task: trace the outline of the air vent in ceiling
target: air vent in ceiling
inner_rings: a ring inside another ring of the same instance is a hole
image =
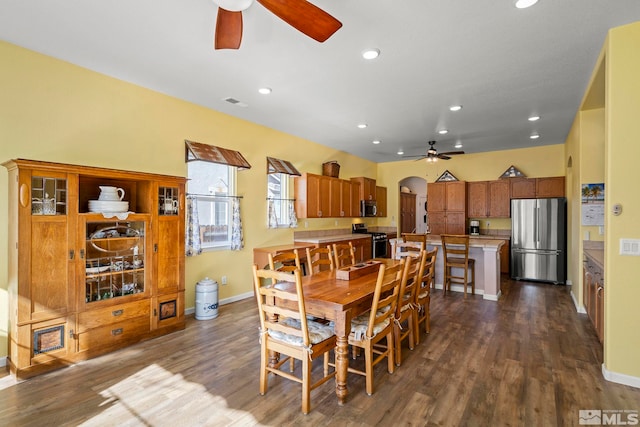
[[[223,100],[234,105],[242,107],[247,107],[247,104],[244,103],[238,100],[231,97],[226,97],[228,98],[224,98]]]

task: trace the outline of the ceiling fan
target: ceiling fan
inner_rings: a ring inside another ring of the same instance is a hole
[[[451,159],[450,155],[457,155],[464,154],[464,151],[453,151],[441,153],[438,153],[435,147],[436,141],[428,141],[429,147],[425,155],[417,156],[419,158],[415,160],[425,159],[429,162],[434,162],[438,160],[438,159],[447,160]],[[410,157],[417,157],[415,156],[407,156]]]
[[[214,42],[215,49],[239,49],[242,37],[243,24],[242,19],[242,11],[246,9],[256,1],[280,18],[296,29],[319,42],[324,42],[341,27],[342,23],[326,12],[305,0],[213,0],[218,6],[218,10]]]

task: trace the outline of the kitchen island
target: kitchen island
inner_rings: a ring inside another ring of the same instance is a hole
[[[483,296],[484,299],[497,301],[501,295],[500,284],[500,249],[505,243],[505,239],[488,239],[483,237],[479,238],[471,236],[469,247],[469,258],[475,259],[475,293]],[[437,289],[443,289],[444,266],[441,239],[439,235],[429,235],[427,239],[427,249],[439,248],[436,260],[435,277],[434,282]],[[453,291],[463,292],[463,286],[453,284],[450,289]],[[392,248],[392,252],[395,251],[395,243],[402,239],[391,239],[390,242]]]

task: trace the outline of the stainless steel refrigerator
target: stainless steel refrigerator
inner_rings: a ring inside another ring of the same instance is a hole
[[[546,198],[542,199],[511,199],[511,278],[518,280],[531,280],[549,282],[556,284],[564,284],[566,280],[566,198]]]

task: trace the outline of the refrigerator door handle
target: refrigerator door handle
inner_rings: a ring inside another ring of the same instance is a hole
[[[541,255],[558,255],[562,253],[562,251],[560,250],[547,250],[529,249],[517,248],[513,248],[513,252],[516,253],[525,253]]]

